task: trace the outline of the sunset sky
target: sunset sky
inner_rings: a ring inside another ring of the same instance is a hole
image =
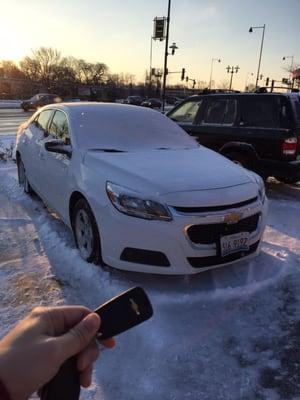
[[[65,56],[70,55],[90,61],[98,61],[106,63],[112,73],[129,73],[135,75],[137,80],[144,80],[145,72],[149,68],[150,46],[154,17],[167,16],[167,0],[84,0],[9,0],[1,0],[0,29],[0,59],[11,59],[18,61],[37,47],[44,46],[56,48]],[[221,59],[222,63],[215,63],[213,79],[218,83],[229,78],[225,68],[228,64],[240,66],[240,71],[234,78],[233,85],[235,89],[243,89],[247,77],[254,83],[257,67],[262,30],[255,30],[251,35],[248,31],[250,26],[260,26],[266,23],[266,30],[261,73],[273,79],[280,79],[288,74],[284,72],[283,67],[290,65],[291,59],[283,61],[281,57],[295,55],[295,63],[300,64],[300,0],[172,0],[170,34],[170,43],[175,42],[179,48],[174,56],[169,56],[169,71],[178,71],[184,66],[189,77],[208,82],[212,57]],[[163,67],[163,43],[153,42],[153,67]],[[180,80],[180,75],[173,75],[167,79],[171,84]]]

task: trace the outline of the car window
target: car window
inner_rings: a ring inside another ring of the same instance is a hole
[[[223,120],[223,124],[230,125],[231,125],[235,122],[237,111],[237,100],[233,99],[229,99],[231,100],[227,100],[227,102],[224,116]]]
[[[64,112],[60,111],[55,111],[54,117],[53,118],[49,129],[49,133],[56,138],[69,141],[69,134],[68,123],[67,118]]]
[[[226,109],[226,106],[227,100],[221,99],[210,99],[202,122],[205,124],[222,124]]]
[[[198,112],[200,106],[202,102],[202,100],[198,101],[192,101],[186,102],[177,108],[177,109],[167,115],[171,118],[171,119],[177,122],[194,123],[195,118]]]
[[[297,98],[294,98],[293,101],[294,108],[296,113],[296,117],[297,125],[300,126],[300,96],[297,96]]]
[[[237,99],[216,99],[210,98],[212,99],[208,99],[208,104],[201,122],[202,124],[207,125],[213,124],[214,125],[233,125],[235,121],[237,113]]]
[[[36,120],[37,124],[37,126],[41,129],[46,132],[47,131],[47,127],[50,117],[52,113],[52,110],[44,110],[38,115]]]
[[[244,126],[255,127],[263,127],[272,128],[279,127],[279,110],[274,97],[266,97],[258,95],[253,96],[248,96],[244,99],[243,103],[242,116],[242,121]]]

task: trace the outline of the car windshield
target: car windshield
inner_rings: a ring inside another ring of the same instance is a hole
[[[109,104],[99,104],[95,105],[81,106],[80,109],[75,107],[70,112],[73,125],[73,130],[79,147],[85,149],[114,149],[120,151],[138,151],[162,149],[167,150],[177,149],[196,148],[200,145],[176,124],[158,111],[123,105]]]

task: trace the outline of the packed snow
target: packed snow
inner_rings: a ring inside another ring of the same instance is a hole
[[[141,325],[119,336],[115,350],[104,352],[96,363],[92,387],[82,391],[81,399],[86,400],[157,400],[253,399],[266,400],[288,399],[299,400],[300,396],[299,346],[300,328],[300,229],[299,225],[300,205],[300,185],[285,185],[272,181],[267,184],[270,210],[261,253],[254,259],[194,276],[171,277],[122,272],[85,263],[80,257],[75,247],[71,233],[56,215],[46,208],[38,197],[25,195],[19,187],[16,178],[16,165],[9,161],[0,163],[0,304],[1,310],[0,337],[34,306],[68,303],[83,304],[93,308],[122,291],[136,285],[144,287],[153,304],[154,312],[153,318]]]

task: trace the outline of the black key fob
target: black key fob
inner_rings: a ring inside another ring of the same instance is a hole
[[[103,304],[94,311],[101,317],[101,326],[96,338],[100,341],[115,336],[149,319],[153,314],[153,310],[150,302],[146,294],[143,289],[139,287],[135,287],[124,292]],[[76,355],[65,362],[55,377],[42,388],[39,392],[40,400],[78,400],[80,395],[80,390],[79,375],[76,366]]]
[[[150,302],[144,290],[139,287],[135,287],[124,292],[105,303],[94,311],[96,313],[101,317],[101,323],[100,330],[97,336],[97,340],[103,340],[117,335],[149,319],[153,314],[153,310]]]

